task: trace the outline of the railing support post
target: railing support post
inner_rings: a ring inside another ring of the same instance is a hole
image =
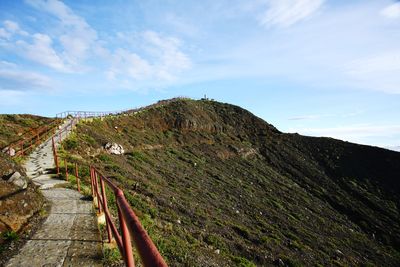
[[[102,208],[101,203],[99,197],[100,199],[98,184],[98,176],[96,170],[94,170],[94,186],[97,199],[97,203],[99,211],[99,213],[102,213]]]
[[[91,185],[91,189],[93,200],[95,199],[94,184],[93,169],[93,167],[91,166],[89,166],[90,170],[90,175]]]
[[[108,211],[108,206],[106,194],[106,191],[103,179],[102,179],[100,175],[100,182],[102,194],[103,203],[104,205],[104,213],[107,213]],[[111,229],[109,224],[106,218],[106,224],[108,239],[109,243],[113,242],[112,241]]]
[[[75,163],[75,173],[77,185],[77,188],[78,192],[81,192],[80,187],[80,181],[78,167],[77,163]]]
[[[68,160],[64,159],[65,171],[66,182],[67,180],[68,182],[68,168],[67,161]]]

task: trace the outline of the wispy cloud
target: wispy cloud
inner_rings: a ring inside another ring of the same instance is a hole
[[[387,6],[381,10],[381,15],[382,15],[387,18],[392,19],[396,19],[400,18],[400,3],[398,2]]]
[[[40,89],[51,89],[53,84],[52,80],[48,77],[42,74],[30,71],[22,70],[16,65],[12,63],[4,61],[0,61],[0,91],[7,91],[9,95],[16,95],[9,92],[12,91],[26,91]]]
[[[176,38],[165,36],[153,31],[147,31],[135,35],[135,41],[140,47],[144,47],[144,51],[140,54],[124,49],[118,49],[110,54],[110,59],[112,63],[111,67],[106,71],[107,77],[112,80],[120,79],[127,86],[131,86],[129,80],[137,80],[141,81],[145,80],[162,81],[169,81],[174,80],[179,73],[191,67],[191,60],[186,54],[181,51],[181,41]],[[125,34],[119,33],[120,38],[125,38]]]
[[[321,115],[305,115],[301,116],[297,116],[289,118],[288,120],[294,120],[292,121],[303,120],[312,120],[321,118]]]
[[[300,21],[304,20],[308,18],[321,8],[325,0],[278,0],[280,1],[273,0],[269,0],[267,3],[267,10],[260,16],[259,20],[262,25],[267,26],[273,25],[271,26],[287,27]]]
[[[77,15],[66,5],[62,2],[57,0],[26,0],[26,3],[39,10],[48,13],[58,19],[59,23],[59,27],[61,34],[57,36],[58,40],[62,47],[59,57],[62,58],[65,64],[75,68],[76,69],[80,69],[79,65],[82,64],[84,59],[93,51],[95,47],[99,45],[97,42],[98,41],[97,32],[87,23],[85,19]]]
[[[132,86],[134,80],[148,83],[154,80],[159,81],[172,81],[184,70],[189,69],[192,63],[188,55],[181,50],[182,43],[180,39],[165,35],[158,32],[147,30],[140,32],[130,33],[118,32],[115,36],[108,34],[106,39],[99,38],[96,30],[82,17],[77,15],[70,7],[58,0],[24,0],[27,4],[40,12],[44,12],[55,18],[55,22],[51,22],[54,29],[49,33],[45,28],[43,32],[29,33],[20,28],[17,22],[6,20],[0,30],[1,46],[23,58],[50,68],[56,71],[64,73],[73,73],[86,72],[90,70],[104,72],[109,80],[122,84],[126,87]],[[101,63],[96,65],[87,65],[89,60]]]
[[[32,35],[32,43],[28,43],[22,40],[17,41],[16,43],[19,48],[18,52],[26,58],[43,65],[61,71],[66,71],[67,69],[63,61],[57,53],[52,46],[53,41],[48,35],[44,34],[37,33]]]
[[[400,50],[391,51],[383,52],[377,55],[367,57],[351,61],[346,68],[347,68],[347,73],[355,82],[359,87],[368,88],[370,89],[384,91],[388,93],[400,94]]]

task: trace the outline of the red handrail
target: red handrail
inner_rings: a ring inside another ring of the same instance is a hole
[[[120,249],[122,255],[127,266],[134,266],[134,260],[132,255],[131,238],[132,237],[136,248],[145,267],[146,266],[168,266],[147,233],[141,224],[139,219],[131,208],[124,195],[123,191],[119,188],[110,180],[103,175],[95,168],[91,166],[91,183],[93,187],[93,198],[98,200],[99,209],[105,213],[106,219],[108,237],[110,242],[111,233],[116,239],[117,244]],[[107,200],[105,190],[105,183],[114,192],[118,213],[122,237],[111,228],[116,228],[113,222],[108,209]],[[99,182],[101,186],[101,193],[98,186]]]
[[[48,125],[40,126],[36,128],[31,129],[24,133],[20,139],[10,143],[3,148],[2,150],[10,156],[15,157],[21,155],[25,155],[29,150],[33,150],[33,148],[37,146],[40,142],[49,137],[50,133],[54,132],[59,124],[59,120],[56,120]],[[14,153],[11,151],[14,150]]]

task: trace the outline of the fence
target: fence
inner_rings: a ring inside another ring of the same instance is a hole
[[[98,210],[98,214],[104,214],[105,218],[108,242],[112,243],[114,239],[126,265],[130,267],[135,266],[132,250],[132,240],[145,267],[166,267],[167,265],[149,236],[141,224],[138,218],[127,201],[122,190],[116,186],[113,182],[100,173],[94,166],[87,166],[90,171],[90,181],[91,193],[93,197],[94,205]],[[63,133],[68,133],[68,127],[72,130],[78,119],[74,117],[69,124],[52,137],[52,144],[54,159],[57,171],[57,175],[60,175],[60,166],[59,162],[61,159],[57,154],[56,139],[58,138],[61,144]],[[113,219],[109,210],[106,192],[106,185],[114,193],[117,209],[119,226],[121,233],[119,233],[117,226]],[[77,186],[77,190],[81,192],[81,179],[79,176],[79,166],[75,161],[74,168]],[[68,164],[67,159],[64,158],[65,177],[68,182],[69,177]]]
[[[29,130],[22,135],[20,139],[9,144],[2,149],[2,151],[12,157],[23,156],[34,149],[37,146],[53,134],[56,130],[60,123],[59,119],[52,122],[52,123]]]
[[[80,118],[89,118],[104,117],[110,115],[116,115],[122,113],[126,111],[108,111],[110,112],[104,111],[63,111],[65,112],[58,113],[56,114],[56,118],[65,118],[69,117]]]
[[[128,109],[116,111],[66,111],[59,113],[56,114],[56,118],[66,118],[70,116],[70,117],[79,118],[99,118],[105,117],[111,115],[116,115],[133,113],[142,111],[145,109],[151,108],[153,107],[157,107],[181,100],[188,100],[191,98],[183,96],[179,96],[171,99],[165,100],[161,100],[156,103],[145,106],[139,107],[132,109]]]

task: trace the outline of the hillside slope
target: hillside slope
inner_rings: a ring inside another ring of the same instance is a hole
[[[398,266],[400,262],[400,227],[399,223],[400,187],[400,153],[372,147],[358,145],[327,138],[314,138],[282,133],[271,125],[239,107],[210,101],[179,100],[133,114],[119,116],[80,124],[75,134],[63,146],[73,158],[95,164],[124,189],[130,203],[138,213],[144,225],[171,266],[263,266],[283,263],[290,266],[305,265],[357,265]],[[126,152],[124,156],[108,155],[102,148],[106,142],[115,142],[123,145]]]
[[[10,244],[13,239],[26,234],[40,221],[40,216],[36,216],[42,208],[44,203],[43,197],[35,185],[31,182],[28,183],[26,188],[22,188],[10,182],[10,177],[16,172],[26,177],[25,171],[20,164],[21,159],[15,160],[0,151],[0,266],[12,255],[16,253],[18,247],[22,246],[25,241],[21,240],[16,243]],[[24,133],[32,129],[51,122],[54,119],[30,115],[8,115],[0,114],[0,149],[11,142],[18,140]]]
[[[37,127],[51,123],[54,119],[38,116],[26,114],[0,114],[0,148],[4,147],[8,144],[12,142],[16,141],[26,132],[31,129],[37,128]]]

